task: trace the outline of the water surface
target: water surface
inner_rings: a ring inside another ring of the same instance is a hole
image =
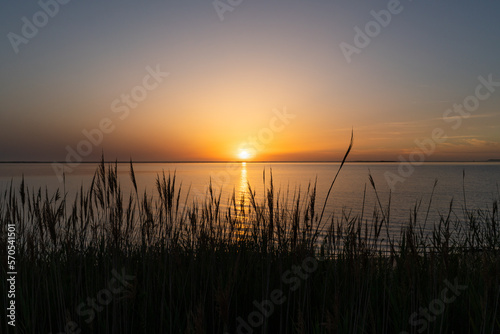
[[[255,192],[258,200],[264,197],[264,185],[269,186],[272,172],[274,187],[283,199],[290,201],[300,193],[302,199],[307,196],[308,187],[317,184],[317,212],[321,209],[324,199],[339,165],[337,163],[136,163],[134,167],[140,195],[145,191],[155,196],[155,179],[161,172],[176,174],[178,186],[182,186],[182,196],[187,196],[189,188],[189,202],[198,201],[204,197],[211,182],[214,189],[222,193],[222,204],[226,206],[234,191],[238,200],[244,193],[248,198],[248,183]],[[427,163],[421,166],[416,166],[414,173],[403,182],[398,184],[391,194],[391,223],[395,229],[399,224],[408,222],[411,210],[417,203],[421,203],[420,218],[424,218],[426,213],[435,180],[438,180],[430,208],[429,221],[434,222],[438,221],[440,215],[446,215],[453,199],[453,214],[461,217],[464,208],[473,209],[491,210],[493,202],[499,199],[500,163]],[[388,206],[390,189],[384,176],[386,172],[396,173],[399,165],[395,163],[347,163],[343,168],[335,184],[326,209],[327,215],[362,215],[369,220],[377,203],[374,191],[369,181],[369,174],[372,174],[383,208]],[[59,189],[67,193],[71,200],[81,187],[89,188],[98,164],[82,164],[66,175],[64,183],[59,182],[50,164],[15,164],[0,164],[0,191],[8,190],[12,181],[15,188],[19,186],[23,175],[27,186],[31,189],[46,188],[51,192]],[[130,168],[128,163],[120,163],[117,168],[123,193],[127,196],[134,191],[130,176]]]

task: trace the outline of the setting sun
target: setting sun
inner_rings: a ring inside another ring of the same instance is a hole
[[[238,156],[241,160],[245,160],[249,158],[250,158],[250,153],[246,150],[240,150],[239,154],[238,152]]]

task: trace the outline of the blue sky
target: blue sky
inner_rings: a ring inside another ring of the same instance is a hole
[[[454,130],[442,118],[443,113],[475,92],[480,76],[500,81],[500,3],[489,1],[400,1],[400,14],[392,14],[390,23],[348,62],[339,46],[342,42],[354,45],[356,26],[363,30],[373,18],[371,11],[386,10],[391,1],[242,1],[220,17],[211,1],[72,1],[58,5],[58,12],[25,44],[19,44],[17,54],[8,36],[10,32],[22,36],[23,16],[31,22],[41,9],[37,1],[23,2],[9,0],[4,2],[0,23],[2,33],[0,99],[0,160],[65,160],[69,147],[76,150],[84,138],[81,131],[98,128],[102,119],[111,119],[114,127],[82,158],[93,161],[104,151],[108,159],[163,160],[230,160],[235,158],[239,148],[268,125],[276,108],[285,108],[297,117],[255,152],[255,160],[337,160],[349,139],[350,129],[354,128],[356,143],[352,158],[362,160],[394,160],[415,150],[415,140],[426,140],[435,128],[444,128],[448,137],[426,160],[479,160],[500,157],[500,87]],[[142,83],[150,68],[158,67],[170,74],[122,121],[111,108],[111,103]]]

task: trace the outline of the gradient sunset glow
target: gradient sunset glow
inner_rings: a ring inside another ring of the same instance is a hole
[[[429,2],[401,1],[388,22],[379,23],[380,31],[366,33],[365,26],[377,18],[373,15],[396,5],[390,1],[351,2],[307,1],[244,1],[221,18],[211,1],[186,2],[149,0],[72,2],[59,6],[57,13],[16,51],[7,35],[12,32],[22,37],[23,17],[31,19],[42,7],[36,2],[7,1],[2,10],[1,26],[4,38],[0,56],[3,71],[0,92],[0,161],[61,161],[85,139],[93,144],[83,161],[98,160],[103,151],[109,160],[162,161],[334,161],[342,158],[354,129],[355,145],[349,160],[398,160],[399,155],[408,156],[422,143],[432,138],[434,129],[442,129],[447,140],[437,144],[426,161],[444,161],[500,159],[500,27],[498,23],[499,3],[460,1]],[[371,40],[361,47],[355,43],[364,39],[357,35],[356,26]],[[357,47],[348,60],[341,43]],[[280,119],[276,110],[285,111],[294,118]],[[480,96],[477,107],[471,104],[478,91]],[[458,113],[456,104],[472,109]],[[101,129],[102,137],[93,130]]]

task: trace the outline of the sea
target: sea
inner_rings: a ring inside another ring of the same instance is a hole
[[[181,197],[188,203],[202,202],[208,193],[210,184],[216,195],[221,195],[221,207],[228,206],[233,195],[239,200],[249,197],[249,188],[254,193],[257,200],[262,202],[272,182],[275,194],[284,203],[292,204],[300,194],[301,200],[307,200],[316,184],[316,212],[320,212],[325,203],[325,219],[351,218],[357,216],[369,222],[373,219],[373,213],[377,211],[389,216],[392,233],[400,233],[400,225],[407,225],[416,208],[418,222],[427,220],[430,225],[438,223],[441,217],[464,219],[466,212],[473,210],[492,211],[494,203],[500,201],[500,162],[471,163],[430,162],[417,166],[402,165],[394,162],[363,163],[359,162],[348,162],[342,167],[332,187],[332,183],[341,163],[277,162],[233,162],[227,163],[133,163],[139,195],[145,193],[157,199],[155,180],[164,174],[176,177],[176,186],[181,188]],[[0,195],[12,189],[17,191],[23,179],[30,192],[41,190],[51,195],[58,190],[66,195],[70,203],[82,187],[87,190],[98,167],[98,163],[83,163],[65,172],[62,183],[51,163],[0,163]],[[117,168],[121,189],[125,197],[135,193],[131,178],[129,163],[117,163]]]

